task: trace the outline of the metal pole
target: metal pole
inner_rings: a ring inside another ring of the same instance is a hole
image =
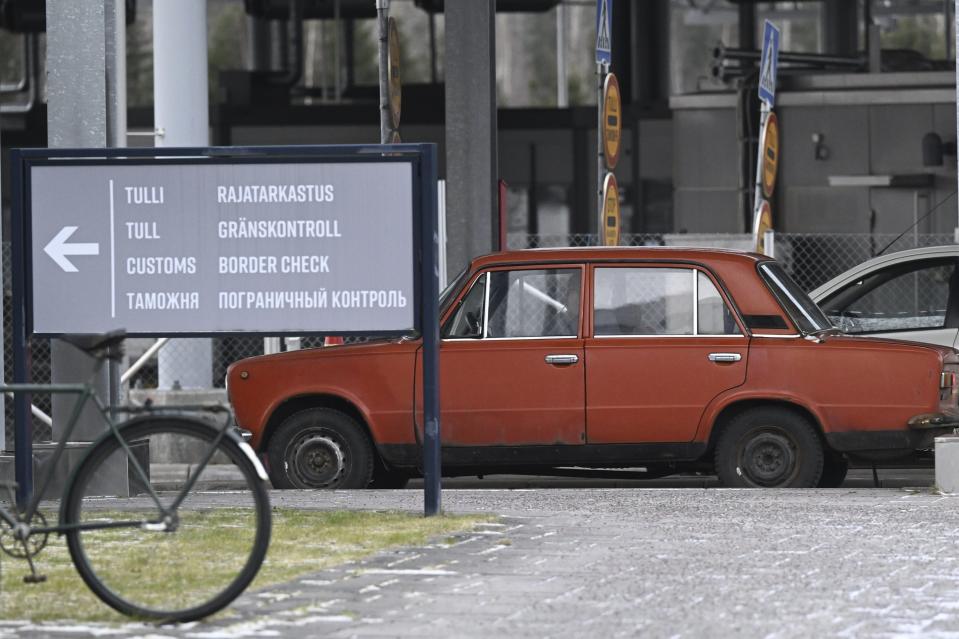
[[[106,52],[107,66],[106,70],[107,110],[107,147],[127,147],[126,78],[126,0],[106,0],[105,5],[106,31]],[[108,367],[108,395],[111,418],[116,419],[118,407],[120,403],[120,371],[118,362],[110,360]]]
[[[388,52],[388,34],[389,0],[376,0],[379,40],[379,83],[380,105],[380,124],[381,130],[380,143],[385,144],[389,143],[391,128],[391,117],[388,96],[389,71]]]
[[[27,383],[30,366],[26,332],[25,289],[26,282],[23,241],[12,241],[12,248],[12,329],[13,369],[14,383]],[[20,393],[14,398],[15,424],[15,476],[17,484],[16,496],[19,507],[25,507],[33,491],[33,473],[32,426],[29,409],[30,399],[26,394]],[[12,236],[21,240],[25,238],[23,212],[24,201],[22,167],[19,151],[14,150],[10,152],[11,166],[11,182],[13,191],[12,208]]]
[[[596,199],[597,203],[596,215],[597,223],[597,245],[602,245],[602,236],[604,227],[603,210],[603,183],[605,175],[604,148],[602,136],[603,124],[603,90],[605,75],[608,71],[608,65],[597,63],[597,129],[596,133],[597,143],[597,195]]]
[[[429,13],[429,38],[430,60],[430,76],[432,84],[437,84],[438,80],[437,57],[436,40],[435,17],[435,13]]]
[[[566,51],[567,9],[564,3],[560,2],[556,8],[556,38],[557,60],[557,108],[565,108],[569,107],[568,92],[567,58]]]
[[[341,44],[340,37],[342,29],[342,25],[340,7],[340,0],[334,0],[334,35],[333,39],[334,51],[334,102],[341,102],[343,89],[342,88],[341,67],[340,54]]]
[[[423,424],[424,514],[431,517],[441,512],[441,445],[439,387],[439,342],[438,233],[437,229],[438,207],[437,171],[436,166],[436,146],[431,144],[423,146],[424,152],[422,156],[421,195],[423,205],[421,209],[421,242],[423,253],[422,258],[420,296],[423,349]]]

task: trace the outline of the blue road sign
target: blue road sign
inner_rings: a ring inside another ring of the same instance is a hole
[[[770,108],[774,105],[775,97],[779,45],[780,41],[780,30],[766,19],[764,26],[763,44],[760,68],[759,85],[758,93],[761,100],[768,104]]]
[[[597,64],[611,64],[611,40],[612,18],[612,0],[597,0],[597,19],[596,60]]]

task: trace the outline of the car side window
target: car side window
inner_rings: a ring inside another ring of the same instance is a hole
[[[697,275],[698,335],[740,335],[741,333],[732,313],[713,283],[706,274],[700,271]]]
[[[693,335],[693,273],[692,269],[648,268],[596,268],[595,273],[594,312],[594,331],[596,335]]]
[[[832,323],[848,333],[865,333],[943,328],[955,324],[957,318],[949,318],[950,290],[956,290],[959,285],[959,277],[953,260],[934,263],[898,265],[871,274],[833,295],[822,303],[822,308]]]
[[[455,339],[478,339],[483,337],[484,329],[487,274],[484,274],[474,282],[473,286],[464,298],[453,318],[446,326],[443,337]]]
[[[489,291],[485,337],[490,338],[573,337],[578,336],[580,303],[580,269],[545,269],[541,270],[523,270],[493,271],[489,273]]]
[[[597,268],[594,273],[594,335],[599,336],[651,336],[736,335],[741,334],[732,314],[710,279],[702,272],[687,268],[638,267],[634,268]]]

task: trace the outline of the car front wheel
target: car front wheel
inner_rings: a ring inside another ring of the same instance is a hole
[[[298,412],[284,420],[270,440],[268,451],[271,470],[270,477],[275,488],[365,488],[370,482],[373,469],[373,456],[372,447],[362,427],[348,415],[335,410],[323,408],[313,408]]]
[[[800,415],[783,408],[764,407],[746,411],[734,417],[721,435],[716,448],[715,460],[716,472],[723,485],[733,487],[817,487],[823,470],[824,456],[822,443],[812,424]]]

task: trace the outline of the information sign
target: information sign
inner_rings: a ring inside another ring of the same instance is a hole
[[[618,246],[620,238],[621,217],[619,200],[618,185],[614,174],[607,174],[604,183],[603,193],[604,246]]]
[[[40,161],[29,164],[25,178],[27,221],[28,314],[36,334],[97,333],[123,328],[130,334],[164,335],[248,332],[271,334],[402,332],[415,328],[415,181],[413,164],[400,152],[394,157],[377,156],[361,162],[326,159],[191,159]]]
[[[759,206],[756,227],[756,252],[761,253],[765,253],[765,235],[767,231],[772,230],[772,220],[771,207],[768,201],[763,200]]]
[[[609,73],[606,77],[604,88],[602,130],[605,162],[608,169],[612,170],[616,167],[620,155],[621,143],[621,124],[622,120],[620,91],[618,82],[614,73]]]
[[[764,197],[771,198],[774,193],[778,169],[779,149],[778,117],[771,111],[767,116],[762,137],[762,185]]]
[[[759,81],[759,98],[771,108],[775,101],[776,81],[780,35],[779,29],[766,19],[764,26],[763,45],[761,57]]]

